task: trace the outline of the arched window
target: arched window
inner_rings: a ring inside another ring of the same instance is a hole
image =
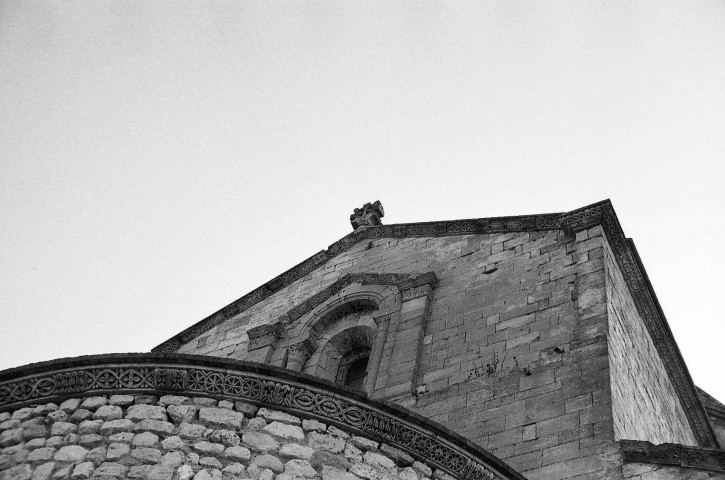
[[[363,348],[356,351],[351,351],[342,358],[339,365],[336,377],[336,383],[340,384],[353,389],[362,391],[364,388],[370,355],[370,348]]]

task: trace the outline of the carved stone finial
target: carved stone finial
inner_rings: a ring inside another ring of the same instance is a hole
[[[381,225],[381,219],[384,215],[383,206],[379,200],[372,203],[367,203],[361,208],[355,208],[353,213],[350,217],[350,221],[354,231],[361,227]]]

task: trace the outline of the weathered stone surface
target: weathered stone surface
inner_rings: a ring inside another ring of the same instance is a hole
[[[194,477],[194,472],[192,468],[188,465],[182,465],[177,469],[176,476],[178,476],[178,480],[188,480]]]
[[[118,394],[120,395],[114,395],[110,396],[109,400],[109,404],[124,407],[133,404],[135,399],[133,395],[124,395]]]
[[[349,439],[351,436],[347,433],[340,429],[332,425],[327,427],[327,433],[345,439]]]
[[[303,430],[307,431],[311,431],[324,432],[327,428],[326,424],[313,419],[306,419],[302,421],[302,426]]]
[[[26,458],[27,462],[40,462],[38,461],[46,462],[52,460],[57,450],[54,448],[47,447],[43,447],[34,450],[30,452]]]
[[[135,435],[130,432],[120,432],[111,435],[108,439],[109,442],[116,443],[124,443],[131,444]]]
[[[412,466],[412,467],[420,477],[431,477],[432,475],[432,469],[425,464],[421,462],[415,460]]]
[[[244,414],[240,412],[236,412],[228,409],[211,407],[202,407],[199,411],[199,421],[210,426],[224,427],[234,429],[241,428],[244,418]]]
[[[100,432],[102,435],[107,436],[117,433],[122,432],[130,432],[134,426],[133,422],[127,419],[121,419],[119,420],[114,420],[106,422],[101,425]]]
[[[89,462],[84,462],[75,466],[75,467],[70,477],[74,480],[85,480],[89,478],[94,473],[95,467],[93,463]]]
[[[106,460],[107,450],[105,446],[98,446],[98,447],[91,449],[86,456],[85,460],[93,463],[94,465],[99,466]]]
[[[211,468],[206,468],[208,469],[203,469],[196,473],[193,480],[222,480],[222,474],[219,469]]]
[[[211,441],[224,444],[226,446],[236,446],[240,444],[240,438],[234,431],[222,429],[223,430],[215,430],[209,437]]]
[[[345,441],[341,438],[330,435],[317,433],[318,432],[310,432],[308,436],[309,438],[308,445],[315,450],[326,450],[335,453],[341,453],[344,451]]]
[[[114,405],[103,405],[97,409],[93,415],[93,419],[99,419],[104,421],[120,419],[123,417],[123,413],[121,407]]]
[[[255,416],[258,410],[257,406],[249,403],[237,401],[234,404],[234,410],[244,413],[245,417],[250,418]]]
[[[217,405],[218,401],[215,399],[207,397],[192,397],[192,402],[193,404],[205,407],[213,407]]]
[[[78,430],[78,426],[74,423],[66,422],[55,422],[50,430],[50,434],[54,436],[57,435],[63,437]]]
[[[36,438],[31,440],[30,440],[25,443],[25,447],[29,450],[31,450],[45,446],[46,439],[44,438]]]
[[[198,442],[193,445],[194,450],[201,454],[210,455],[220,455],[224,451],[225,447],[221,444],[202,441],[203,442]]]
[[[330,466],[343,471],[351,467],[353,463],[341,456],[333,454],[330,452],[322,450],[323,451],[315,451],[309,461],[312,466],[319,471],[325,466]]]
[[[14,411],[11,416],[12,419],[17,420],[24,421],[30,418],[33,414],[33,408],[24,407]]]
[[[94,471],[93,478],[104,479],[117,479],[124,478],[129,468],[125,466],[117,463],[107,462],[104,463]]]
[[[251,431],[260,431],[265,427],[267,423],[266,420],[260,417],[257,417],[250,419],[247,424],[247,429]]]
[[[139,421],[149,419],[163,421],[167,420],[166,410],[164,407],[160,406],[144,404],[134,405],[129,407],[126,414],[126,419],[133,421]]]
[[[174,423],[189,422],[193,421],[195,419],[198,406],[194,405],[181,405],[171,404],[167,409],[168,414],[171,418]]]
[[[108,446],[106,459],[111,462],[114,462],[130,454],[130,446],[125,443],[113,443]]]
[[[312,456],[315,451],[311,448],[301,445],[292,443],[288,443],[283,445],[279,452],[281,456],[287,457],[291,457],[309,460]]]
[[[47,415],[47,418],[52,422],[66,422],[69,418],[68,414],[64,411],[60,410],[55,410]]]
[[[50,478],[53,471],[55,467],[55,462],[47,462],[37,467],[33,473],[32,480],[46,480]]]
[[[83,461],[88,451],[87,449],[77,445],[68,445],[60,448],[54,456],[54,459],[59,462],[75,463],[79,463]]]
[[[317,472],[311,465],[308,461],[301,459],[294,459],[287,462],[284,467],[284,473],[293,476],[291,477],[309,478],[313,478],[317,476]]]
[[[220,408],[234,409],[234,402],[226,400],[220,400],[217,405]]]
[[[284,466],[280,460],[276,457],[272,455],[267,454],[263,454],[257,456],[252,459],[251,464],[261,469],[269,469],[276,473],[280,473],[284,470]]]
[[[350,472],[357,476],[366,480],[382,480],[382,474],[374,467],[368,464],[362,463],[356,463],[350,468]]]
[[[276,451],[279,449],[279,445],[276,440],[267,434],[259,432],[248,432],[243,434],[242,441],[249,446],[251,450],[266,453]]]
[[[4,472],[2,472],[3,480],[30,480],[32,476],[32,470],[30,466],[26,464],[21,464],[10,468]]]
[[[132,444],[135,447],[154,447],[158,445],[159,440],[158,436],[150,432],[144,432],[139,434],[135,435]]]
[[[45,443],[46,448],[47,447],[51,447],[58,448],[63,445],[63,441],[64,441],[63,437],[59,436],[54,436],[49,438],[48,438]]]
[[[344,451],[344,456],[351,461],[357,463],[362,462],[362,455],[363,455],[362,451],[350,443],[346,443]]]
[[[78,426],[77,434],[81,435],[99,433],[104,422],[105,421],[98,419],[100,420],[88,420],[81,422]]]
[[[134,403],[138,405],[147,405],[145,404],[151,405],[156,404],[158,401],[158,397],[154,395],[142,394],[144,395],[139,395],[135,396]]]
[[[0,433],[0,447],[5,447],[23,442],[23,428],[16,428],[14,429],[6,430]]]
[[[21,423],[21,421],[17,419],[10,419],[0,423],[0,430],[16,429],[16,428],[20,427]]]
[[[393,460],[381,454],[376,452],[368,451],[363,455],[364,462],[372,466],[377,468],[381,468],[389,470],[393,470],[396,466]]]
[[[199,465],[204,468],[216,468],[221,470],[223,468],[221,462],[217,459],[214,457],[202,457],[199,461]]]
[[[65,480],[69,478],[74,468],[74,465],[69,465],[65,464],[67,465],[62,465],[58,467],[52,475],[51,478],[59,480]]]
[[[192,439],[198,438],[202,437],[206,428],[202,425],[187,423],[185,422],[180,425],[179,430],[179,436],[183,438]]]
[[[398,472],[398,476],[400,480],[419,480],[419,478],[416,472],[413,468],[409,467],[407,467]]]
[[[38,416],[43,416],[48,414],[54,411],[58,411],[59,406],[53,403],[48,403],[39,405],[33,409],[33,415]]]
[[[176,467],[181,466],[184,462],[184,456],[182,452],[178,451],[171,451],[163,455],[161,459],[161,464]]]
[[[97,396],[95,397],[89,397],[85,398],[81,404],[81,408],[89,410],[94,411],[100,407],[107,404],[107,398],[104,396]]]
[[[244,447],[238,446],[233,446],[225,449],[224,453],[224,457],[230,460],[238,462],[247,462],[251,458],[251,454],[250,450]]]
[[[414,461],[413,457],[407,453],[397,448],[396,448],[384,443],[380,445],[380,452],[384,454],[391,459],[400,467],[404,467],[412,465]]]
[[[191,403],[191,399],[187,396],[167,395],[163,395],[159,400],[159,404],[169,406],[173,405],[178,406],[178,405],[187,404]]]
[[[45,425],[39,424],[31,425],[24,428],[24,439],[29,440],[39,438],[45,438],[48,434],[48,429]]]
[[[244,478],[246,471],[245,467],[240,463],[233,463],[228,465],[222,469],[222,473],[224,478]]]
[[[145,447],[140,447],[138,448],[133,448],[131,451],[131,458],[140,461],[144,463],[151,464],[159,463],[161,459],[162,455],[161,451],[153,448]]]
[[[94,448],[99,446],[105,444],[105,438],[98,434],[88,434],[80,436],[79,442],[81,446],[88,448]]]
[[[139,432],[143,432],[147,431],[159,435],[168,435],[172,433],[174,429],[174,425],[170,422],[151,419],[146,419],[137,423],[134,427],[134,431]]]
[[[183,450],[187,448],[187,443],[178,436],[172,436],[162,440],[161,445],[164,450]]]
[[[282,423],[275,421],[263,428],[263,431],[277,437],[287,440],[291,440],[302,441],[305,436],[303,430],[299,426]]]
[[[301,420],[297,417],[284,412],[269,409],[265,408],[260,408],[257,412],[257,416],[264,418],[268,422],[275,422],[287,423],[293,425],[301,425]]]
[[[71,422],[78,423],[91,419],[93,415],[93,412],[89,410],[81,408],[73,412],[70,419]]]
[[[359,478],[352,474],[340,469],[328,466],[325,466],[322,471],[322,480],[358,480]]]
[[[59,409],[67,413],[72,413],[80,407],[81,403],[81,399],[73,398],[64,400],[59,406]]]
[[[376,450],[378,447],[378,442],[368,439],[364,437],[356,436],[352,436],[351,440],[354,445],[358,448],[365,451],[370,450]]]

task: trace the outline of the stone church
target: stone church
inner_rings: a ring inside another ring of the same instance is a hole
[[[565,213],[384,225],[380,201],[364,205],[351,215],[352,233],[166,341],[147,354],[110,354],[43,362],[0,372],[0,480],[118,478],[188,479],[459,480],[525,480],[595,479],[668,480],[725,479],[725,406],[694,385],[632,240],[625,237],[609,200]]]

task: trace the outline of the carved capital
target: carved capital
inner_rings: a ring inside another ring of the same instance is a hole
[[[432,296],[432,292],[438,287],[438,280],[436,274],[431,271],[411,279],[405,280],[398,285],[404,302],[410,300],[424,296],[427,296],[429,300]]]
[[[311,340],[306,339],[301,342],[287,347],[287,369],[299,372],[301,371],[307,361],[315,350],[316,346]]]
[[[381,219],[384,215],[383,206],[379,200],[372,203],[367,203],[361,208],[355,208],[353,213],[350,217],[350,221],[354,231],[361,227],[381,225]]]
[[[266,347],[276,348],[279,340],[284,335],[284,327],[278,322],[275,323],[258,326],[247,331],[249,341],[248,352]]]

